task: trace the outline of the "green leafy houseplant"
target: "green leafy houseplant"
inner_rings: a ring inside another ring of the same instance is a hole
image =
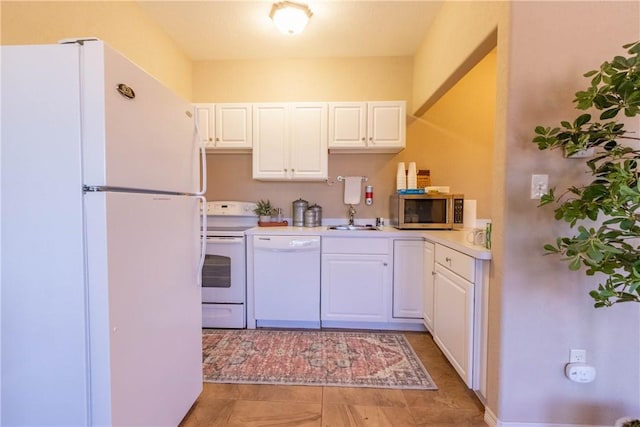
[[[640,115],[640,41],[623,46],[627,50],[628,56],[615,56],[612,60],[602,63],[599,69],[587,72],[584,76],[591,79],[587,90],[576,92],[574,102],[578,110],[599,110],[599,120],[594,120],[589,112],[581,114],[572,122],[562,121],[559,127],[536,126],[534,142],[542,150],[561,148],[570,156],[583,150],[594,148],[594,155],[585,162],[594,180],[583,186],[572,186],[557,197],[554,188],[541,198],[540,206],[556,202],[555,219],[565,221],[573,228],[577,226],[577,234],[570,237],[558,237],[555,243],[543,246],[547,253],[562,255],[573,271],[585,266],[587,275],[604,274],[606,279],[588,294],[595,300],[595,307],[607,307],[620,302],[640,302],[640,188],[638,166],[640,151],[624,144],[624,140],[640,140],[637,135],[630,134],[621,121],[623,115],[629,118]]]
[[[271,216],[271,215],[273,208],[271,204],[270,200],[259,200],[256,204],[256,208],[254,209],[254,213],[259,216]]]

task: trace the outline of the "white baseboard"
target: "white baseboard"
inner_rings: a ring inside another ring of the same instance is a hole
[[[604,425],[580,424],[568,424],[546,423],[539,423],[517,422],[508,422],[500,421],[492,411],[487,407],[485,407],[484,420],[489,427],[610,427],[612,426]]]
[[[490,427],[497,427],[498,423],[497,417],[495,415],[489,408],[485,406],[484,420],[487,424]]]

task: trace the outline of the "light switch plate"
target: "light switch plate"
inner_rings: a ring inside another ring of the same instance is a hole
[[[539,199],[548,192],[548,175],[544,174],[533,174],[531,181],[531,199]]]

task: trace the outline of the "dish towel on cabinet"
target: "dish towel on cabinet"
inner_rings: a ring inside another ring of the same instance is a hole
[[[361,195],[361,189],[362,176],[348,176],[344,178],[344,204],[356,205],[360,203]]]

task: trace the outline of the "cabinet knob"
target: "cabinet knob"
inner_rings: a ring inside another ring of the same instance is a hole
[[[451,263],[452,259],[449,257],[445,257],[445,261],[449,263]]]
[[[216,140],[218,143],[220,140],[220,138],[217,137]]]
[[[383,266],[387,266],[389,264],[385,262],[384,264],[383,262]]]
[[[431,273],[434,277],[437,273],[435,271],[432,271]]]
[[[209,136],[208,141],[212,141],[214,140],[210,137]]]
[[[366,139],[365,137],[362,137],[362,140],[363,142],[367,140]]]
[[[373,137],[369,137],[369,141],[373,141]]]

